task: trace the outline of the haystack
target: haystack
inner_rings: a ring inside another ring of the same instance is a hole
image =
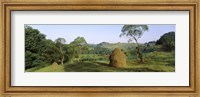
[[[126,65],[126,54],[125,56],[124,52],[122,52],[119,48],[115,48],[113,52],[112,53],[109,58],[110,62],[110,66],[119,67],[125,67]]]
[[[52,71],[56,71],[58,65],[55,61],[52,65]]]

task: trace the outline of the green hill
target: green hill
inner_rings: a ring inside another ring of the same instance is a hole
[[[96,45],[94,44],[89,45],[92,47],[97,47],[97,46],[102,48],[106,48],[110,50],[114,50],[115,48],[119,48],[125,50],[126,51],[130,49],[132,49],[136,47],[136,44],[134,43],[123,43],[117,42],[119,43],[113,43],[104,42],[97,44]]]

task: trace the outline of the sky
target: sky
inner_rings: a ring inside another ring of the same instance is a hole
[[[60,38],[65,38],[67,44],[73,41],[76,37],[81,36],[79,37],[84,37],[87,42],[88,43],[93,44],[97,44],[102,42],[117,43],[117,42],[126,43],[128,42],[128,39],[124,37],[120,37],[118,36],[122,33],[121,30],[123,26],[123,25],[100,25],[93,25],[95,24],[89,25],[67,25],[69,24],[64,25],[46,24],[36,24],[32,25],[27,25],[39,30],[41,33],[45,34],[47,39],[50,39],[54,41],[55,39]],[[148,25],[149,29],[148,31],[144,32],[142,36],[138,40],[139,43],[143,43],[151,41],[155,41],[157,40],[165,33],[172,31],[176,32],[175,30],[175,26],[177,25],[171,24],[155,24],[150,24],[152,25]]]

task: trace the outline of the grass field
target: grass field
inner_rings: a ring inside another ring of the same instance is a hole
[[[43,68],[35,68],[27,69],[26,72],[66,72],[64,70],[64,66],[62,65],[57,65],[56,69],[54,70],[53,70],[51,65],[48,66]]]
[[[109,66],[109,64],[108,55],[103,56],[94,54],[82,54],[80,57],[81,61],[77,62],[77,61],[66,63],[63,65],[57,65],[55,69],[53,71],[52,65],[50,64],[45,67],[36,67],[29,69],[26,70],[26,72],[174,72],[175,70],[175,51],[168,52],[162,51],[160,46],[154,46],[151,48],[148,49],[150,50],[143,52],[144,62],[143,64],[139,63],[139,59],[137,59],[137,57],[132,54],[127,56],[127,64],[126,66],[122,68],[118,68]],[[87,60],[85,59],[86,57],[87,59]]]
[[[52,66],[50,65],[46,67],[38,69],[36,68],[25,70],[28,72],[174,72],[175,70],[175,61],[174,56],[175,52],[174,51],[172,52],[153,52],[145,53],[144,56],[145,62],[144,64],[138,63],[138,60],[127,60],[127,66],[122,68],[118,68],[109,66],[109,61],[105,60],[99,61],[90,61],[76,62],[66,63],[63,65],[58,65],[56,66],[56,70],[53,71]]]

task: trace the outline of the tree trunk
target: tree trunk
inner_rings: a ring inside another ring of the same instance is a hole
[[[61,61],[61,65],[63,65],[64,58],[64,54]]]
[[[141,51],[140,52],[140,47],[138,42],[136,38],[134,37],[135,42],[136,41],[138,48],[138,53],[137,51],[138,55],[139,60],[140,58],[140,63],[144,63],[143,57]]]
[[[62,66],[63,64],[64,58],[64,54],[62,50],[61,45],[60,46],[60,51],[62,55],[61,64]]]
[[[78,62],[80,62],[80,56],[82,52],[80,45],[79,47],[79,51],[78,58]]]

